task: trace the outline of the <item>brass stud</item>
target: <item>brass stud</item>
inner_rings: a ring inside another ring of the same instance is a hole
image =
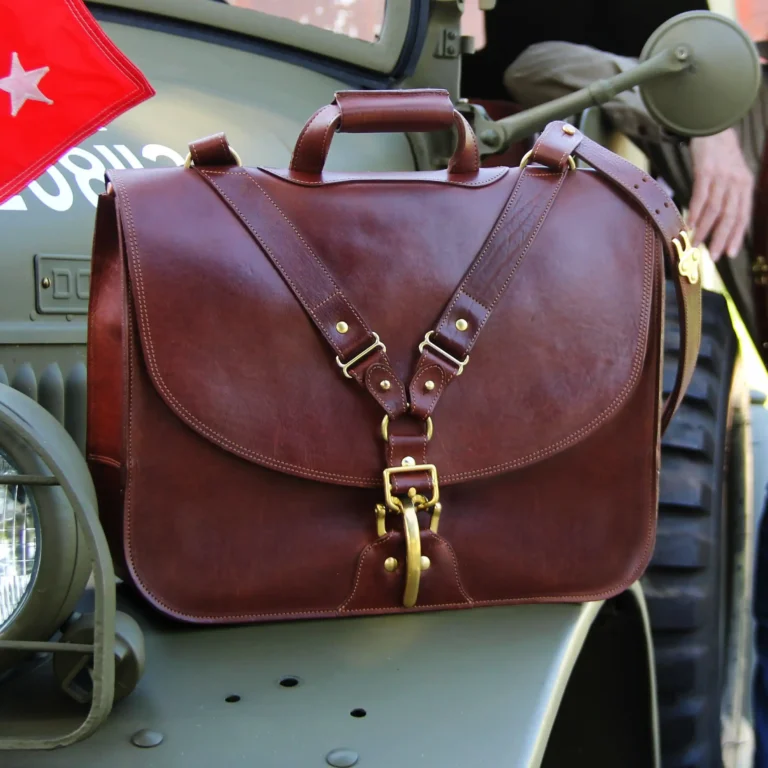
[[[384,566],[385,570],[389,572],[393,572],[397,569],[398,565],[397,559],[393,557],[387,557],[384,562]]]
[[[567,134],[568,135],[574,135],[576,131],[576,129],[572,126],[568,124],[567,124],[562,127],[563,132]]]
[[[41,285],[43,289],[49,289],[51,285],[51,281],[48,277],[44,277],[41,282]]]
[[[421,556],[420,561],[421,570],[423,571],[429,569],[431,565],[431,562],[428,556]]]
[[[347,323],[343,321],[339,321],[336,325],[336,329],[340,334],[344,334],[348,332],[349,328],[349,327]]]
[[[456,321],[455,325],[458,330],[463,332],[467,330],[469,326],[467,320],[461,318]]]
[[[407,456],[405,457],[404,457],[401,463],[402,466],[415,466],[416,464],[415,460],[413,457]]]
[[[417,495],[417,490],[415,487],[411,487],[408,491],[408,497],[412,499]]]
[[[391,382],[390,381],[385,379],[381,381],[379,385],[381,390],[386,391],[390,390],[391,386]]]
[[[433,391],[435,387],[435,383],[431,380],[427,380],[429,381],[426,381],[424,386],[426,391]]]

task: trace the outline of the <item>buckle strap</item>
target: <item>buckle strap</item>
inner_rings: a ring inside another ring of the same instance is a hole
[[[228,170],[216,170],[200,167],[192,170],[207,182],[238,218],[275,267],[306,312],[336,354],[336,360],[344,376],[356,379],[393,418],[407,411],[405,386],[398,379],[386,355],[386,347],[346,296],[327,268],[296,227],[267,192],[246,169],[235,167]],[[391,382],[386,390],[380,386],[383,381]]]
[[[470,352],[498,302],[511,283],[543,224],[570,170],[567,165],[563,171],[546,172],[523,169],[514,188],[488,237],[438,321],[435,330],[428,332],[419,346],[421,356],[409,388],[411,413],[423,420],[432,414],[442,394],[453,379],[462,374],[470,359]]]

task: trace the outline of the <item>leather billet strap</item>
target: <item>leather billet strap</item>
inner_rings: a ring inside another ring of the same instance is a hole
[[[422,398],[413,394],[422,391],[428,377],[438,384],[433,393],[438,397],[454,373],[438,353],[434,358],[428,350],[421,358],[431,364],[419,366],[411,384],[411,418],[400,418],[408,413],[408,400],[404,386],[395,373],[382,348],[375,346],[377,338],[363,318],[362,313],[354,307],[298,230],[253,176],[245,168],[209,169],[196,163],[195,169],[230,207],[273,263],[317,327],[342,360],[351,361],[350,373],[379,402],[390,418],[386,432],[387,465],[400,468],[408,456],[417,465],[427,463],[428,439],[427,413],[422,416]],[[492,231],[488,243],[474,261],[462,286],[476,287],[476,283],[493,282],[501,262],[506,277],[493,283],[496,287],[485,318],[503,293],[534,239],[569,171],[553,172],[534,168],[523,170]],[[425,496],[433,490],[428,472],[418,471],[392,477],[394,494],[403,495],[412,487]],[[337,328],[338,318],[344,318],[349,327],[342,335]],[[390,383],[389,390],[382,390],[380,384],[386,378]],[[478,333],[484,323],[478,323]]]
[[[570,156],[575,155],[583,159],[602,175],[621,187],[646,210],[661,235],[670,264],[679,306],[681,355],[674,386],[665,404],[660,429],[665,431],[689,384],[697,361],[701,334],[701,282],[692,283],[681,275],[676,258],[675,238],[679,243],[685,227],[682,219],[667,195],[655,181],[640,169],[591,140],[570,125],[558,121],[549,124],[532,149],[531,160],[563,175],[568,172]],[[411,410],[424,420],[430,416],[446,387],[460,373],[479,334],[526,252],[522,249],[518,229],[513,225],[507,227],[500,241],[495,230],[449,303],[430,339],[430,344],[424,346],[410,390]],[[529,183],[525,195],[513,196],[507,208],[515,207],[513,218],[524,219],[530,205],[535,205],[535,196],[543,197],[548,193],[550,185]],[[503,271],[498,268],[498,260],[507,258],[511,261]],[[425,389],[427,380],[436,384],[430,391]]]
[[[406,390],[397,377],[386,354],[385,346],[348,299],[325,266],[296,228],[253,176],[243,169],[215,170],[196,164],[195,169],[215,190],[242,222],[281,275],[316,326],[336,353],[338,365],[349,364],[344,370],[371,394],[392,419],[407,412]],[[389,390],[381,390],[380,383],[385,379],[393,383]]]
[[[291,171],[316,175],[322,173],[334,132],[421,132],[456,128],[457,136],[456,150],[448,165],[449,173],[476,173],[481,165],[475,135],[464,117],[454,108],[448,91],[441,89],[412,89],[380,91],[338,91],[332,103],[321,108],[307,122],[297,140],[289,167]]]

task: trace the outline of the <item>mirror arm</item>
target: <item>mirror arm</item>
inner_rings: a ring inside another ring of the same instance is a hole
[[[483,119],[479,114],[475,114],[475,130],[487,153],[503,152],[509,145],[543,129],[549,121],[567,118],[592,106],[598,106],[612,100],[617,94],[654,79],[683,71],[691,65],[688,49],[683,46],[661,52],[634,68],[607,79],[600,80],[583,89],[497,121]]]

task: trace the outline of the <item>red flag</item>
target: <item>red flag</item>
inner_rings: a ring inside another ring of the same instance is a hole
[[[152,96],[155,92],[139,70],[115,46],[88,11],[82,0],[0,0],[0,203],[18,192],[82,140],[130,108]]]

